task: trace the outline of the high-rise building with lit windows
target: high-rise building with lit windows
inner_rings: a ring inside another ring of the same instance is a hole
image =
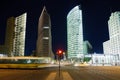
[[[12,56],[24,56],[25,44],[25,40],[26,26],[26,21],[27,13],[25,13],[17,17],[11,17],[7,19],[7,25],[6,29],[5,42],[3,45],[0,45],[0,53],[7,54],[5,55]]]
[[[105,54],[120,54],[120,12],[119,11],[111,13],[111,15],[108,21],[109,37],[110,39],[107,41],[103,43],[103,49]]]
[[[25,41],[26,27],[26,23],[27,13],[25,13],[15,18],[15,25],[14,34],[14,38],[13,51],[13,56],[24,56],[25,46]]]
[[[14,31],[15,25],[14,26],[15,20],[15,18],[13,17],[11,17],[7,19],[7,25],[6,29],[5,33],[6,31],[5,36],[5,43],[2,45],[0,45],[0,53],[7,54],[5,55],[11,56],[12,55],[13,47]]]
[[[6,31],[5,42],[6,48],[8,52],[8,56],[11,56],[12,55],[13,45],[14,41],[13,43],[14,35],[15,24],[14,26],[15,22],[15,18],[14,17],[10,17],[7,21],[7,26]]]
[[[40,16],[38,24],[38,36],[36,46],[36,54],[35,55],[39,57],[52,57],[53,56],[52,49],[51,38],[52,40],[51,35],[51,23],[49,14],[47,12],[45,7],[44,7]]]
[[[68,58],[77,58],[83,55],[83,32],[82,17],[82,11],[80,6],[76,6],[68,13],[67,18],[67,44]]]

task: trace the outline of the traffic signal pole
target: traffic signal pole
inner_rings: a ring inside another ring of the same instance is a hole
[[[58,50],[57,53],[58,58],[59,62],[59,79],[60,77],[60,61],[62,54],[63,56],[63,51],[62,50]]]
[[[60,77],[60,56],[58,56],[59,62],[59,79]]]

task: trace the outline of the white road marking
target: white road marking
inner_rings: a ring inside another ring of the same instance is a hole
[[[53,73],[50,73],[46,80],[55,80],[56,74],[56,72],[51,72]]]

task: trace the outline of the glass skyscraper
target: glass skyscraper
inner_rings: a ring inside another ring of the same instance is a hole
[[[67,44],[68,58],[77,58],[82,56],[83,54],[83,32],[82,17],[82,11],[80,6],[77,6],[75,7],[68,13],[67,18]]]

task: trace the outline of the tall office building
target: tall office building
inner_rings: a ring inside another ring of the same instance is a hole
[[[51,35],[51,23],[49,14],[47,12],[45,7],[44,7],[40,16],[38,24],[38,36],[36,46],[36,56],[43,57],[51,57],[53,55],[52,53],[52,49],[51,38],[52,40]]]
[[[7,54],[9,56],[24,56],[25,41],[25,37],[26,27],[26,19],[27,13],[25,13],[17,17],[12,17],[8,18],[7,23],[6,31],[5,40],[5,44],[0,46],[0,53]]]
[[[4,45],[1,45],[0,48],[0,52],[9,56],[11,56],[12,55],[13,45],[14,32],[15,24],[14,26],[15,20],[15,18],[13,17],[11,17],[7,19],[7,24],[5,36],[5,41]]]
[[[67,44],[68,54],[68,58],[77,58],[83,55],[83,32],[82,17],[82,11],[80,6],[77,6],[75,7],[68,13],[67,18]]]
[[[15,18],[14,17],[10,17],[7,21],[7,26],[6,31],[5,42],[6,48],[8,52],[8,56],[11,56],[12,55],[13,45],[14,41],[13,43],[14,35],[14,31],[15,27],[14,22],[15,24]]]
[[[120,54],[120,12],[115,12],[113,13],[112,13],[108,21],[109,37],[110,39],[107,41],[103,43],[103,49],[105,54]]]
[[[14,38],[13,51],[13,55],[16,56],[24,56],[25,44],[25,39],[26,27],[26,23],[27,13],[25,13],[15,18],[15,25],[14,34]]]

